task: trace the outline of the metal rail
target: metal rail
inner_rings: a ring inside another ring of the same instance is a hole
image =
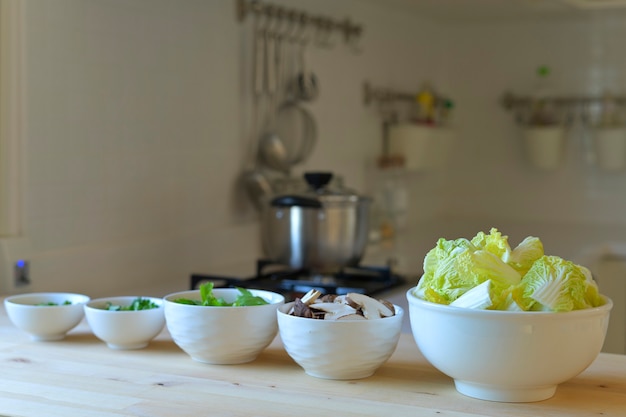
[[[361,25],[354,23],[348,18],[340,20],[321,15],[313,15],[306,12],[294,9],[263,2],[259,0],[236,0],[236,8],[237,18],[239,22],[243,22],[249,14],[251,14],[281,21],[287,21],[304,26],[311,25],[322,31],[327,32],[337,31],[342,33],[346,42],[352,43],[362,35],[364,29]]]
[[[626,97],[620,96],[593,96],[573,95],[575,96],[555,96],[543,97],[539,100],[544,103],[551,104],[558,106],[570,106],[596,104],[600,104],[606,102],[607,99],[619,105],[626,105]],[[505,109],[510,110],[518,108],[529,107],[540,99],[527,96],[516,95],[507,91],[501,98],[501,103]]]
[[[373,87],[367,80],[363,84],[363,104],[368,105],[374,102],[382,103],[397,102],[416,102],[419,94],[418,90],[415,92],[401,91],[388,88],[378,87]],[[433,93],[434,97],[434,105],[437,106],[442,104],[447,98],[437,94]]]

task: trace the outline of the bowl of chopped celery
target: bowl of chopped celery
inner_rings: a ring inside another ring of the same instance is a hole
[[[508,402],[528,402],[546,400],[554,395],[558,385],[578,375],[593,362],[602,349],[613,302],[601,293],[589,269],[554,255],[545,255],[542,240],[529,236],[514,248],[510,248],[507,237],[494,228],[488,233],[481,232],[471,239],[439,240],[424,258],[424,272],[416,286],[407,291],[412,334],[420,351],[432,365],[453,379],[457,391],[468,396],[485,400]]]
[[[10,321],[17,327],[30,335],[31,339],[37,341],[52,341],[64,339],[67,333],[79,324],[84,316],[83,305],[91,299],[86,295],[60,292],[41,292],[39,293],[28,293],[10,296],[5,299],[4,304]]]
[[[276,311],[279,306],[284,304],[284,296],[270,291],[238,288],[214,288],[211,282],[201,285],[199,289],[170,294],[164,297],[164,310],[167,328],[174,342],[194,360],[205,363],[216,364],[239,364],[252,361],[273,341],[278,331]]]
[[[163,302],[161,298],[134,296],[118,296],[114,297],[93,299],[84,306],[86,320],[95,336],[107,344],[109,348],[118,350],[139,349],[146,347],[163,329],[165,325]]]

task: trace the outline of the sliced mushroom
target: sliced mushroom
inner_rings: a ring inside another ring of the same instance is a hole
[[[347,320],[345,321],[352,320],[367,320],[363,315],[357,314],[351,314],[347,315],[337,318],[337,320],[343,320],[341,321]]]
[[[344,296],[344,303],[347,304],[356,309],[360,309],[361,307],[359,304],[354,301],[348,296]],[[352,294],[351,292],[350,294]]]
[[[296,299],[292,308],[289,314],[300,317],[310,318],[314,318],[314,316],[313,312],[310,308],[309,306],[304,303],[299,299]]]
[[[386,300],[380,299],[377,300],[379,301],[392,311],[394,313],[391,315],[395,315],[395,309],[394,304]]]
[[[315,302],[322,294],[319,290],[313,289],[312,289],[306,293],[301,299],[301,300],[304,304],[309,305]]]
[[[346,295],[337,295],[334,299],[333,301],[336,303],[349,304],[346,299]],[[358,308],[358,306],[352,305],[353,308]]]
[[[312,309],[323,311],[325,312],[324,319],[329,320],[335,320],[345,316],[350,315],[357,314],[357,310],[350,306],[345,304],[332,302],[328,303],[315,303],[308,306]]]
[[[386,305],[379,301],[366,295],[357,293],[349,293],[346,298],[352,302],[358,305],[362,311],[365,318],[370,319],[374,319],[393,316],[395,313],[390,309]]]
[[[317,301],[322,302],[337,302],[337,299],[339,296],[335,294],[325,294],[317,299]]]

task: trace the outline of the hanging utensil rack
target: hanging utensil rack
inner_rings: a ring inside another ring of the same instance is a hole
[[[551,124],[557,121],[569,124],[573,121],[577,114],[589,121],[595,119],[595,123],[616,123],[615,117],[622,118],[626,109],[626,96],[613,95],[608,93],[601,95],[578,95],[548,96],[534,97],[530,95],[518,95],[507,91],[500,99],[500,103],[505,110],[512,112],[517,124],[524,125],[538,125]],[[548,109],[548,113],[543,114]]]
[[[540,99],[542,102],[564,107],[571,106],[575,106],[595,104],[601,104],[607,100],[607,96],[587,96],[581,95],[579,96],[557,96],[543,97]],[[517,95],[509,92],[504,94],[501,99],[502,106],[507,110],[516,110],[527,107],[534,103],[539,99],[528,96]],[[610,96],[610,100],[619,105],[626,105],[626,96]]]
[[[363,83],[363,104],[368,105],[374,102],[378,103],[405,102],[415,102],[420,92],[413,92],[401,91],[388,88],[374,87],[367,81]],[[447,98],[433,93],[435,102],[434,101],[435,106],[439,104]]]
[[[401,101],[414,102],[418,93],[416,92],[407,92],[395,90],[387,88],[374,87],[370,85],[370,83],[366,81],[363,85],[363,101],[366,106],[373,102],[386,102]]]
[[[321,15],[314,15],[303,11],[268,3],[263,2],[259,0],[236,0],[236,8],[237,18],[239,22],[243,22],[249,14],[260,16],[280,21],[287,21],[302,25],[310,25],[323,32],[328,33],[335,31],[342,33],[345,41],[350,44],[354,43],[363,34],[363,29],[362,25],[354,23],[348,18],[340,20]]]
[[[405,131],[407,126],[413,132],[421,132],[418,137],[420,142],[431,140],[435,131],[448,123],[453,102],[450,98],[434,92],[430,83],[424,83],[421,91],[412,92],[380,87],[374,87],[366,80],[363,84],[363,105],[375,105],[382,119],[382,150],[377,162],[379,168],[384,169],[404,167],[408,165],[405,153],[408,149],[404,149],[399,152],[392,150],[391,138],[392,128],[402,125]],[[429,96],[427,105],[422,99],[425,94]],[[411,161],[411,169],[415,169],[416,163]],[[414,104],[418,109],[410,110]],[[410,111],[407,118],[407,107]],[[411,133],[410,136],[415,136],[415,133]],[[429,111],[424,111],[427,106]],[[415,154],[410,157],[415,159]]]

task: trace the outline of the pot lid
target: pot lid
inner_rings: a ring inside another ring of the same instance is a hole
[[[334,175],[330,172],[306,172],[303,177],[308,185],[307,190],[300,194],[294,194],[278,196],[271,200],[271,205],[277,207],[288,207],[295,206],[315,208],[320,208],[325,205],[334,204],[352,204],[369,201],[369,198],[358,195],[355,191],[336,184],[330,183]]]

